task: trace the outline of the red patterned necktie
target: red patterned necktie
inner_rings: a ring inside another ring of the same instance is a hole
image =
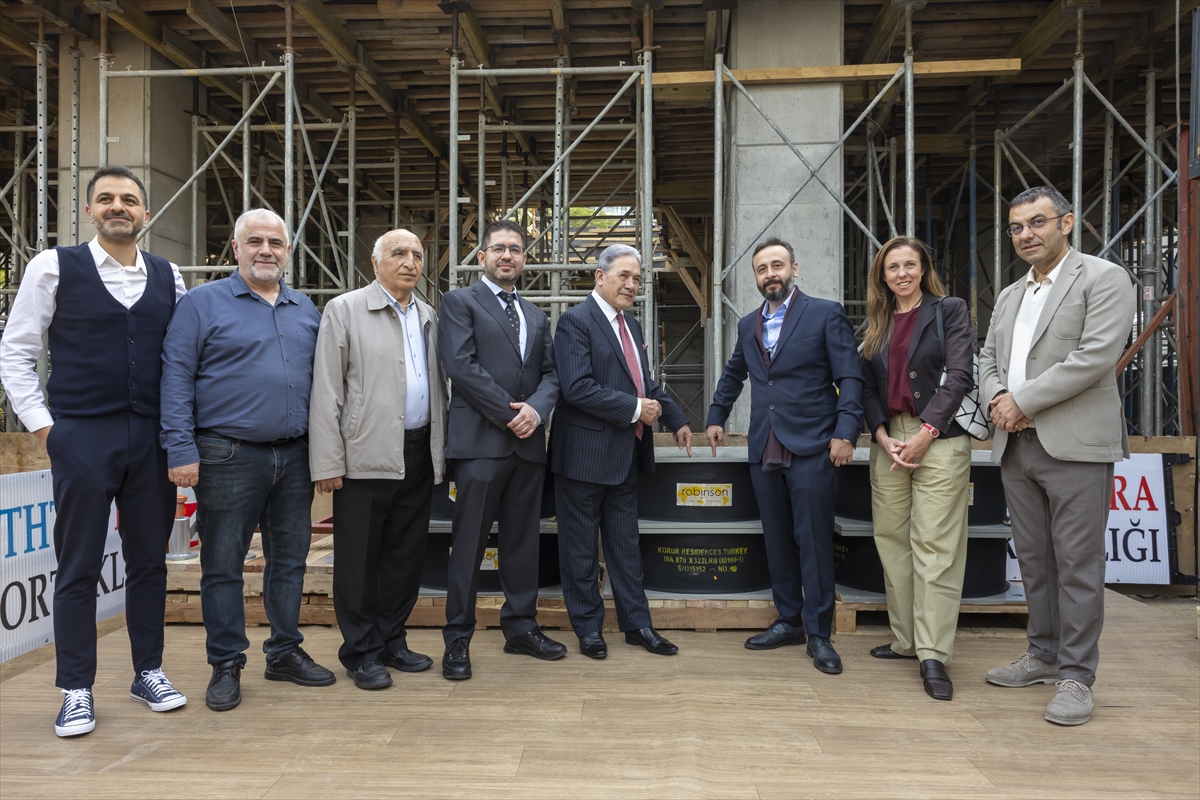
[[[617,318],[619,327],[621,343],[626,363],[634,382],[639,399],[644,397],[644,393],[638,360],[634,346],[623,316],[623,312],[617,312]],[[636,424],[636,435],[639,440],[643,437],[644,424],[640,419]]]

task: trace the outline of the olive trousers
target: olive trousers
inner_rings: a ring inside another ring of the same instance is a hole
[[[919,468],[890,470],[893,463],[881,446],[872,444],[870,464],[874,537],[884,572],[889,620],[895,641],[891,644],[895,653],[948,663],[952,657],[966,563],[968,490],[971,456],[970,437],[966,436],[933,440],[919,462]],[[889,420],[890,436],[903,441],[920,431],[921,421],[905,413]]]

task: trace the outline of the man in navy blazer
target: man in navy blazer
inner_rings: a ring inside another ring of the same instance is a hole
[[[643,585],[637,514],[637,475],[654,475],[653,423],[660,418],[674,434],[676,444],[690,453],[691,433],[687,417],[651,378],[639,322],[627,312],[637,297],[642,275],[640,253],[629,245],[617,244],[606,248],[598,258],[594,292],[582,303],[568,310],[560,319],[554,336],[562,398],[556,410],[551,432],[551,460],[555,489],[561,573],[565,603],[583,655],[604,659],[608,650],[601,633],[605,609],[598,587],[597,530],[601,532],[620,630],[628,642],[660,655],[673,655],[679,649],[654,630]]]
[[[749,375],[751,383],[751,410],[748,450],[752,482],[760,510],[778,619],[764,632],[748,639],[745,647],[760,650],[805,643],[817,669],[833,675],[842,672],[841,660],[831,644],[835,586],[832,542],[836,483],[833,470],[851,460],[862,421],[863,380],[853,331],[843,307],[838,303],[807,296],[792,286],[799,269],[791,245],[774,237],[757,244],[752,258],[756,282],[767,302],[739,321],[737,344],[716,388],[707,421],[707,435],[714,452],[724,439],[723,426]]]
[[[453,518],[448,575],[443,676],[451,681],[471,678],[469,643],[476,624],[475,610],[479,569],[492,523],[499,521],[499,577],[506,599],[499,616],[507,653],[528,655],[548,661],[564,657],[567,648],[545,636],[536,621],[540,512],[546,460],[544,423],[560,398],[547,315],[516,293],[516,282],[525,264],[525,231],[515,222],[503,219],[484,228],[479,256],[484,275],[473,285],[444,294],[438,328],[438,348],[444,370],[452,385],[448,416],[445,459],[453,465],[457,491]]]

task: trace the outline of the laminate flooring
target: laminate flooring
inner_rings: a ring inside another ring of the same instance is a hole
[[[0,797],[17,798],[324,798],[328,797],[609,798],[893,798],[1197,798],[1200,794],[1200,656],[1193,619],[1109,592],[1094,716],[1084,727],[1061,728],[1042,719],[1054,686],[1006,689],[984,683],[986,669],[1009,661],[1024,649],[1019,629],[961,628],[950,673],[955,682],[955,701],[937,703],[923,694],[915,662],[872,660],[867,650],[889,638],[880,625],[835,639],[846,669],[839,677],[817,673],[801,646],[756,653],[743,648],[746,631],[666,632],[681,648],[678,657],[655,657],[609,634],[610,658],[601,662],[582,657],[571,632],[549,632],[571,647],[566,659],[550,663],[504,654],[499,630],[478,631],[471,648],[475,678],[454,684],[441,679],[439,665],[421,674],[393,673],[395,685],[381,692],[359,691],[339,667],[335,686],[313,689],[263,680],[260,646],[268,629],[253,627],[241,707],[218,715],[203,705],[208,676],[202,626],[168,626],[165,670],[190,701],[182,710],[156,714],[129,699],[128,641],[123,628],[100,638],[96,729],[91,735],[59,740],[51,727],[62,698],[53,687],[53,660],[0,683]],[[338,630],[310,626],[305,647],[320,663],[337,668]],[[441,632],[421,628],[410,632],[410,646],[441,660]]]

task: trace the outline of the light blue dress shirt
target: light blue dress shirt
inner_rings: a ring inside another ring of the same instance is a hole
[[[764,303],[761,313],[764,321],[763,328],[763,345],[773,359],[775,347],[779,337],[784,319],[786,315],[791,301],[795,295],[794,290],[773,314],[768,313],[768,304]]]
[[[430,423],[430,408],[428,367],[423,332],[416,300],[411,297],[406,310],[401,307],[398,301],[380,286],[392,307],[396,312],[404,330],[406,378],[405,409],[405,430],[411,430],[423,428]]]

